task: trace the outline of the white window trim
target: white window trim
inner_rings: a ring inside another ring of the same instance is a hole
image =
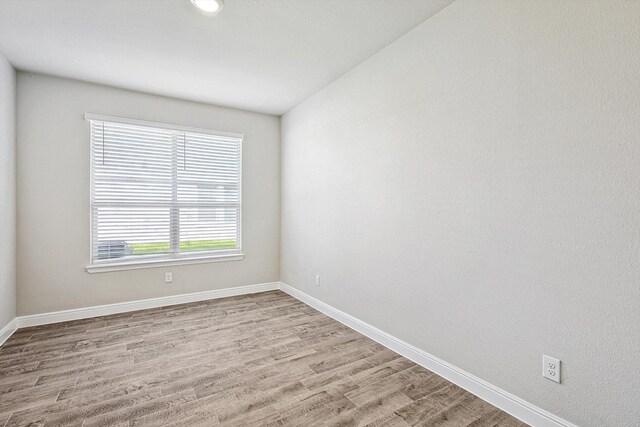
[[[189,252],[178,254],[168,257],[164,254],[122,258],[118,261],[97,262],[92,260],[92,242],[90,237],[89,263],[84,269],[89,273],[97,273],[170,266],[229,261],[239,261],[245,259],[242,250],[242,172],[242,160],[239,167],[239,180],[240,212],[241,218],[238,233],[238,249],[225,252],[221,251],[209,252]],[[177,131],[190,132],[232,137],[240,139],[240,158],[242,159],[242,144],[245,134],[177,125],[110,116],[91,113],[84,113],[85,121],[103,121],[134,125],[146,126]],[[91,181],[93,178],[93,162],[91,159],[90,164]],[[90,227],[93,222],[90,206]],[[94,184],[90,182],[90,192]],[[92,229],[89,236],[93,235]]]
[[[90,121],[102,121],[113,122],[123,124],[146,126],[178,131],[191,132],[215,135],[220,136],[226,136],[240,139],[244,139],[244,134],[225,131],[221,131],[209,129],[168,124],[164,123],[148,121],[102,115],[90,113],[85,113],[84,116],[85,120]]]
[[[98,273],[137,269],[141,269],[159,267],[164,267],[178,265],[184,265],[206,263],[230,261],[239,261],[244,259],[244,254],[239,252],[232,252],[234,253],[222,254],[219,253],[206,255],[177,257],[171,259],[165,258],[159,259],[131,260],[133,261],[116,262],[101,264],[95,264],[84,267],[88,273]]]

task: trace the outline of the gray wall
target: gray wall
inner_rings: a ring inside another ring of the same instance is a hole
[[[640,416],[640,40],[640,2],[634,1],[457,1],[285,115],[282,122],[283,143],[281,280],[553,413],[584,426],[636,426]],[[542,353],[563,360],[562,385],[541,377]],[[321,274],[321,287],[314,286],[315,273]]]
[[[16,81],[15,71],[2,54],[0,54],[0,330],[4,327],[15,317],[16,309],[16,204],[16,148],[15,129]]]
[[[18,315],[23,315],[267,282],[279,280],[280,188],[280,130],[278,117],[206,105],[51,77],[21,73],[17,78],[18,186],[18,232],[17,247]],[[243,156],[243,261],[211,263],[93,274],[85,272],[89,257],[89,124],[82,118],[85,112],[244,133]],[[164,284],[164,271],[173,271],[173,284]]]

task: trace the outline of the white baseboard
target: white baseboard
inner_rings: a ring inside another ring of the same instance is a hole
[[[127,302],[74,309],[17,317],[15,321],[18,328],[48,324],[94,317],[159,307],[228,297],[233,296],[262,292],[279,289],[280,286],[279,282],[266,283],[207,291],[201,292],[170,296]]]
[[[1,329],[0,330],[0,346],[16,331],[17,327],[17,323],[15,318],[14,317],[7,325]]]
[[[405,357],[459,386],[526,423],[538,427],[578,427],[573,424],[495,386],[428,353],[374,327],[363,321],[341,311],[306,294],[286,284],[281,283],[280,289],[297,299]]]

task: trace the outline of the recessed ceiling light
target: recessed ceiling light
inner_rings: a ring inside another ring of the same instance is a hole
[[[218,14],[223,8],[224,4],[223,0],[191,0],[191,3],[199,10],[204,13],[212,15]]]

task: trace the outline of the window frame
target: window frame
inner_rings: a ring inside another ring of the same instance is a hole
[[[102,260],[94,260],[94,231],[93,226],[94,174],[93,141],[91,135],[89,139],[90,156],[89,227],[89,263],[84,269],[90,273],[159,267],[178,265],[241,260],[245,258],[242,250],[243,198],[242,171],[244,134],[231,132],[169,124],[149,121],[109,116],[85,112],[84,117],[91,128],[91,122],[96,121],[138,126],[142,126],[168,130],[176,132],[188,132],[225,137],[237,138],[239,150],[238,181],[238,212],[239,216],[237,238],[237,248],[224,250],[153,254]]]

